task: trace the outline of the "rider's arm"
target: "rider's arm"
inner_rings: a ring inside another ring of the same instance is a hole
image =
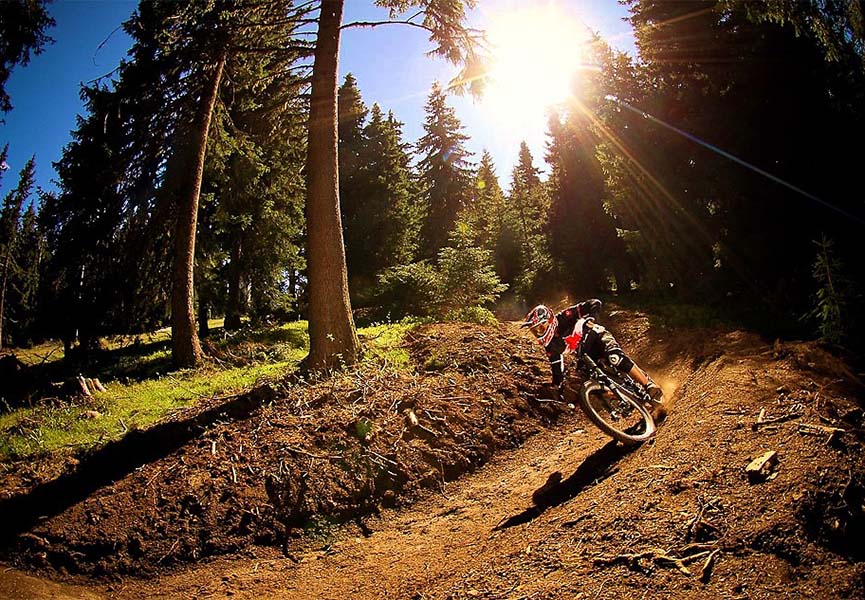
[[[590,316],[596,319],[599,315],[602,307],[602,301],[598,299],[588,299],[576,305],[575,308],[577,309],[578,315],[581,318]]]
[[[589,299],[569,307],[557,314],[559,326],[559,333],[562,335],[568,335],[573,331],[573,327],[579,319],[587,317],[594,317],[596,320],[602,308],[602,302],[598,299]]]

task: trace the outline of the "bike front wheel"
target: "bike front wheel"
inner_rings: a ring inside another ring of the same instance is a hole
[[[581,408],[589,420],[605,433],[627,445],[639,444],[653,437],[656,431],[656,425],[649,411],[640,400],[618,385],[613,389],[589,379],[583,386],[579,398]]]

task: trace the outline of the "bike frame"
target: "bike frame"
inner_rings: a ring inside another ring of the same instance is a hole
[[[621,383],[616,381],[593,359],[582,351],[582,349],[578,349],[563,375],[563,382],[567,376],[569,370],[575,365],[585,376],[594,380],[613,391],[619,388],[623,388],[632,395],[636,395],[641,401],[651,403],[652,401],[646,390],[624,373],[619,373],[619,376],[625,381]]]

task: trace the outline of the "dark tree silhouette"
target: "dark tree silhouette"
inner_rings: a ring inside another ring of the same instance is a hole
[[[0,112],[9,112],[12,108],[11,100],[5,89],[5,85],[15,64],[28,65],[31,52],[38,55],[44,46],[54,41],[45,34],[45,30],[53,26],[56,22],[48,14],[45,7],[49,0],[4,0],[0,5]]]

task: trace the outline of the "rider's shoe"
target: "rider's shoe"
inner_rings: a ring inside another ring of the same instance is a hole
[[[654,402],[661,402],[663,395],[663,391],[661,387],[657,385],[654,381],[650,380],[645,389]]]

